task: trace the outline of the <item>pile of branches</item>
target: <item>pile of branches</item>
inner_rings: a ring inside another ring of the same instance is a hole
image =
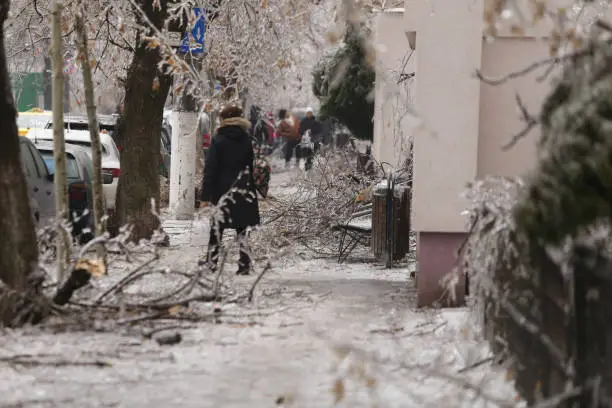
[[[337,234],[333,229],[334,226],[348,222],[357,209],[371,201],[372,186],[383,177],[381,171],[365,172],[357,166],[359,151],[352,147],[336,151],[328,151],[318,156],[311,170],[300,176],[291,190],[283,196],[273,198],[274,204],[267,209],[264,215],[264,224],[262,230],[266,238],[299,243],[324,256],[335,256],[338,243]]]
[[[547,352],[542,350],[542,346],[552,342],[541,320],[543,291],[540,285],[542,271],[535,271],[530,265],[525,253],[525,244],[514,220],[514,213],[518,200],[526,188],[522,180],[502,178],[489,178],[475,183],[467,193],[472,205],[469,211],[471,225],[467,241],[462,249],[464,271],[468,274],[470,286],[470,304],[498,362],[505,362],[517,389],[524,399],[533,403],[543,383],[548,391],[550,372],[544,372],[547,366],[565,366],[566,362],[560,357],[556,359]]]
[[[533,404],[547,397],[561,402],[579,395],[586,389],[587,394],[594,392],[592,378],[599,378],[597,394],[607,394],[604,390],[612,379],[605,350],[597,346],[610,335],[608,317],[612,310],[612,305],[609,301],[612,287],[607,276],[612,268],[612,225],[604,220],[583,229],[579,236],[566,239],[559,247],[547,246],[543,251],[546,255],[546,264],[540,256],[536,263],[527,241],[515,218],[529,184],[517,179],[490,178],[474,184],[468,194],[472,204],[469,212],[471,224],[469,236],[462,250],[464,270],[470,278],[470,304],[498,362],[505,362],[522,398]],[[576,301],[584,296],[587,301],[578,311]],[[575,343],[574,336],[586,339],[582,346]],[[572,384],[565,390],[559,384]],[[576,285],[585,286],[580,291]]]
[[[20,327],[26,324],[36,324],[63,330],[72,329],[113,330],[118,327],[130,327],[143,324],[152,329],[151,336],[169,327],[176,328],[176,322],[218,321],[224,314],[219,304],[236,303],[250,303],[253,299],[256,286],[270,266],[266,264],[252,284],[238,291],[231,283],[231,279],[225,269],[225,256],[222,256],[217,270],[213,273],[208,266],[195,264],[187,268],[163,266],[160,248],[167,246],[167,235],[159,229],[150,240],[134,243],[129,240],[131,230],[125,226],[117,236],[111,238],[106,234],[96,238],[82,246],[73,246],[68,278],[59,282],[49,270],[58,262],[53,251],[55,236],[52,228],[44,229],[39,233],[40,263],[36,271],[30,275],[29,291],[20,294],[0,284],[0,327]],[[100,244],[104,247],[107,255],[105,261],[97,257]]]

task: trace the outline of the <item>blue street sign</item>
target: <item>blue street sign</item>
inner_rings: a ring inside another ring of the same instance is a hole
[[[184,34],[179,50],[180,53],[202,54],[204,51],[205,29],[205,16],[201,8],[195,8],[193,9],[196,19],[190,30]]]

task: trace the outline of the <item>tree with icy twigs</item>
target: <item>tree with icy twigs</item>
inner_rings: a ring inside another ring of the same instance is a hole
[[[344,44],[334,54],[324,57],[317,65],[313,71],[313,93],[321,101],[320,118],[335,118],[345,125],[358,139],[373,140],[373,128],[374,102],[371,96],[374,88],[375,73],[369,62],[367,49],[361,33],[355,28],[349,28],[346,34]]]

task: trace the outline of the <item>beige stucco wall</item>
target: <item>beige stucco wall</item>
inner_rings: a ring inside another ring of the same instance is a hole
[[[501,85],[494,86],[483,83],[481,86],[477,177],[481,178],[489,175],[509,177],[523,175],[536,164],[536,142],[539,135],[537,127],[515,144],[511,149],[504,151],[501,147],[506,144],[525,127],[517,106],[516,95],[518,94],[530,113],[537,116],[542,102],[550,88],[550,81],[537,81],[545,72],[545,67],[524,76],[508,81]],[[482,71],[485,76],[495,78],[504,76],[511,72],[522,69],[533,62],[548,57],[548,47],[546,43],[532,38],[498,38],[493,42],[483,42]],[[554,77],[554,72],[548,78]]]
[[[419,131],[414,135],[414,169],[412,211],[413,230],[425,232],[465,232],[466,222],[461,213],[467,204],[462,196],[467,183],[475,179],[477,172],[480,84],[473,76],[475,68],[480,66],[482,50],[482,22],[483,0],[432,0],[420,2],[410,0],[406,2],[405,30],[416,31],[417,68],[416,87],[416,107],[422,121]]]
[[[398,167],[407,156],[412,130],[418,121],[410,111],[414,109],[415,78],[404,81],[398,85],[398,80],[401,72],[410,73],[416,70],[416,53],[410,53],[402,22],[403,16],[403,9],[392,9],[380,13],[377,17],[376,25],[375,44],[377,50],[375,94],[374,135],[372,153],[374,158],[381,163],[388,163],[393,167]]]
[[[490,175],[511,176],[523,175],[535,165],[538,129],[535,129],[508,151],[501,150],[503,146],[525,126],[520,118],[515,95],[519,94],[531,114],[538,115],[541,104],[550,88],[550,81],[538,81],[546,67],[498,86],[482,84],[474,76],[475,69],[480,69],[488,77],[498,77],[523,68],[534,62],[548,56],[548,45],[541,39],[551,35],[552,21],[546,18],[534,26],[530,27],[520,36],[511,33],[510,26],[521,21],[519,12],[499,25],[496,37],[493,42],[483,41],[483,10],[489,0],[405,0],[404,25],[405,34],[416,34],[416,111],[422,121],[414,132],[414,168],[412,214],[413,229],[420,232],[465,232],[467,224],[465,218],[461,215],[467,204],[462,197],[468,182]],[[579,21],[584,24],[597,15],[598,10],[587,10],[580,14]],[[523,16],[529,15],[528,8],[529,0],[520,0]],[[558,7],[569,5],[572,0],[550,0]],[[604,18],[612,19],[609,9]],[[554,72],[549,75],[549,80],[555,76]]]
[[[488,77],[501,77],[548,56],[548,45],[537,39],[550,35],[551,21],[543,21],[520,36],[513,35],[510,27],[518,18],[508,20],[505,26],[499,25],[494,42],[483,42],[483,2],[491,5],[493,0],[405,0],[404,26],[411,43],[416,43],[417,60],[416,93],[416,109],[422,121],[414,135],[414,165],[412,208],[412,225],[417,234],[417,256],[418,264],[417,287],[419,306],[429,306],[439,302],[445,292],[439,282],[457,266],[456,250],[464,239],[468,221],[461,215],[469,205],[461,198],[469,181],[491,175],[514,176],[524,174],[535,166],[537,130],[533,131],[510,150],[504,152],[501,147],[523,128],[517,107],[515,94],[519,94],[530,112],[538,116],[541,103],[550,87],[550,82],[539,82],[535,79],[542,74],[541,70],[497,86],[482,84],[473,75],[478,68]],[[557,6],[572,0],[549,0]],[[518,0],[524,9],[531,0]],[[457,294],[460,298],[464,291],[459,287]]]

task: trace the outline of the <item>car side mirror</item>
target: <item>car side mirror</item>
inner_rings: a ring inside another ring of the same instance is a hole
[[[46,177],[46,179],[50,182],[54,182],[54,173],[48,173]]]
[[[112,173],[108,173],[104,172],[102,174],[102,180],[103,184],[112,184],[113,182],[113,177]]]

